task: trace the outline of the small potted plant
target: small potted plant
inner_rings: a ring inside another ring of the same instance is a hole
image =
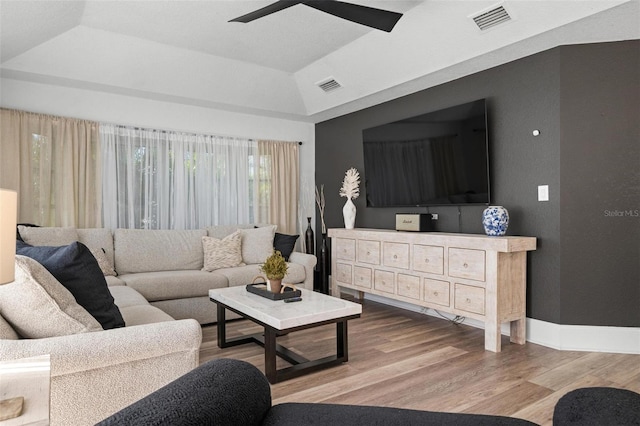
[[[265,273],[267,280],[267,289],[274,293],[279,293],[281,289],[282,281],[288,270],[288,265],[280,251],[274,250],[272,254],[265,261],[260,267],[260,270]]]

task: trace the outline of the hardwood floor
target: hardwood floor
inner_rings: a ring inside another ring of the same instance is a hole
[[[484,330],[372,302],[365,301],[361,318],[349,322],[349,363],[273,385],[272,390],[273,403],[291,402],[315,402],[385,406],[438,411],[479,413],[511,416],[526,419],[542,425],[550,425],[556,401],[567,392],[580,387],[607,386],[625,388],[640,393],[640,355],[559,351],[529,343],[521,346],[509,343],[508,337],[502,336],[502,353],[484,352]],[[329,325],[278,337],[278,342],[308,358],[318,358],[335,353],[335,325]],[[217,346],[216,326],[203,327],[203,341],[200,353],[201,362],[221,357],[241,359],[251,363],[264,371],[263,349],[259,345],[250,344],[221,350]],[[256,333],[261,329],[246,320],[237,320],[227,326],[227,336]],[[278,359],[278,369],[288,365]]]

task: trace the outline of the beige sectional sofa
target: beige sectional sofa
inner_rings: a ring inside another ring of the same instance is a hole
[[[51,425],[86,425],[93,424],[166,384],[197,366],[202,333],[200,324],[215,322],[216,307],[208,298],[208,289],[249,283],[259,272],[259,259],[268,251],[272,251],[274,227],[243,225],[212,227],[201,230],[179,231],[108,229],[42,228],[19,227],[20,235],[27,244],[38,246],[63,246],[79,240],[95,254],[105,275],[108,287],[127,327],[104,330],[86,311],[78,317],[87,323],[82,330],[69,334],[32,338],[20,336],[22,330],[15,326],[16,313],[7,311],[20,306],[19,316],[34,316],[23,303],[9,303],[6,297],[0,304],[0,361],[47,354],[51,355]],[[205,253],[203,237],[222,239],[236,232],[242,228],[242,260],[252,261],[233,267],[203,269]],[[25,264],[36,270],[30,281],[49,281],[50,285],[58,286],[65,303],[54,302],[57,315],[67,321],[71,316],[61,308],[76,303],[72,295],[37,262],[18,256],[16,282],[0,287],[0,296],[16,293],[15,283],[25,281]],[[285,281],[307,288],[312,288],[313,271],[316,261],[315,256],[294,252],[290,255],[290,269]],[[47,312],[45,320],[53,315]]]
[[[151,230],[117,229],[112,232],[107,229],[35,228],[20,226],[19,231],[25,242],[34,245],[63,245],[78,240],[94,251],[103,249],[107,258],[115,268],[117,276],[106,276],[109,287],[125,285],[137,291],[153,306],[158,308],[175,319],[194,318],[201,324],[216,322],[216,307],[208,298],[209,289],[248,284],[260,273],[259,265],[273,249],[275,226],[244,224],[228,226],[215,226],[197,230]],[[248,260],[245,265],[216,269],[211,272],[203,271],[204,260],[203,237],[224,238],[239,230],[243,233],[242,242],[243,260]],[[294,252],[290,256],[289,271],[284,281],[308,289],[313,289],[313,270],[316,264],[316,256]]]

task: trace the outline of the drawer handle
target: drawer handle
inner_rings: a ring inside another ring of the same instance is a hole
[[[394,255],[393,258],[396,259],[397,259],[397,255]]]
[[[438,292],[436,291],[435,290],[433,294],[435,295],[433,296],[438,296]]]
[[[425,260],[425,263],[430,263],[430,261],[427,257]]]
[[[367,252],[367,256],[369,256],[371,254],[368,250]]]
[[[471,299],[469,298],[467,298],[466,301],[466,303],[470,304],[471,303]]]
[[[464,268],[468,268],[468,264],[466,263],[464,263],[463,266]]]
[[[406,287],[406,289],[410,289],[411,288],[410,285],[407,284]]]

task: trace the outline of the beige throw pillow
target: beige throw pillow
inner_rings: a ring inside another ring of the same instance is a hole
[[[115,269],[111,261],[107,258],[106,251],[102,248],[97,249],[91,249],[90,251],[97,261],[100,268],[104,276],[117,276]]]
[[[5,285],[0,285],[0,311],[2,315],[20,336],[24,338],[42,338],[75,334],[85,332],[102,330],[100,323],[77,303],[73,295],[61,284],[38,262],[28,257],[17,255],[15,263],[15,281]]]
[[[237,231],[222,239],[205,236],[202,237],[204,256],[204,266],[202,270],[210,272],[222,268],[234,267],[244,265],[242,255],[241,246],[242,238],[240,233]]]
[[[273,244],[276,227],[275,225],[268,226],[250,229],[240,229],[238,230],[242,236],[242,259],[245,264],[260,264],[265,262],[266,258],[270,256],[273,252],[274,248]]]

